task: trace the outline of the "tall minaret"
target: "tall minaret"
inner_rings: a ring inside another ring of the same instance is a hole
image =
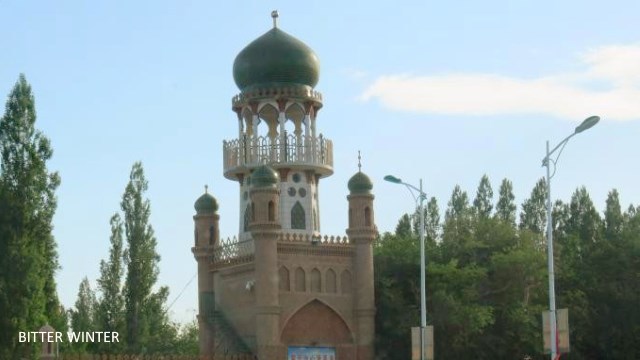
[[[377,235],[377,230],[374,219],[373,202],[374,196],[371,192],[373,186],[369,177],[360,171],[360,162],[359,171],[349,180],[348,185],[350,193],[347,198],[349,207],[349,225],[346,231],[350,239],[356,245],[356,256],[354,262],[354,268],[356,273],[355,286],[355,311],[358,337],[356,338],[358,359],[374,359],[375,316],[373,258],[373,243]]]
[[[277,172],[280,202],[277,210],[283,231],[305,235],[317,235],[320,231],[320,217],[318,199],[318,180],[333,173],[333,153],[332,142],[319,133],[316,127],[317,114],[322,105],[322,95],[314,90],[319,78],[319,60],[313,50],[299,40],[280,29],[278,23],[278,14],[276,10],[272,13],[273,28],[246,46],[236,57],[233,67],[233,77],[241,93],[232,98],[232,109],[237,114],[238,138],[223,142],[224,177],[239,182],[240,215],[239,220],[239,240],[251,239],[249,225],[251,216],[249,194],[252,184],[252,172],[261,165],[267,164]]]
[[[198,292],[199,302],[198,313],[199,339],[200,355],[213,355],[214,351],[214,329],[211,322],[215,308],[214,293],[214,284],[213,275],[209,270],[209,266],[210,260],[213,254],[213,247],[219,243],[219,215],[217,214],[218,206],[216,199],[208,193],[207,185],[205,188],[205,193],[197,199],[194,206],[197,214],[193,217],[194,221],[195,233],[194,235],[195,241],[192,251],[198,264]]]
[[[279,178],[276,172],[270,167],[263,165],[254,171],[252,175],[252,185],[250,190],[251,214],[249,229],[254,240],[255,252],[254,260],[255,264],[256,333],[257,355],[259,359],[279,359],[280,331],[279,325],[280,315],[278,277],[277,239],[281,229],[279,213],[275,210],[279,207],[280,191],[278,186]]]

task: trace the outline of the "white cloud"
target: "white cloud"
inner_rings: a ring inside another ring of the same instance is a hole
[[[583,119],[585,115],[598,114],[611,120],[640,120],[640,44],[636,45],[602,47],[588,51],[581,59],[586,65],[586,72],[570,74],[561,74],[535,79],[523,79],[494,74],[462,73],[430,76],[392,75],[378,77],[363,93],[359,98],[365,101],[376,99],[390,109],[426,113],[469,115],[522,114],[544,114],[573,119]],[[590,86],[595,81],[608,85],[603,89]]]

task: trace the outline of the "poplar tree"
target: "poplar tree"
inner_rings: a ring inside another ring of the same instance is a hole
[[[127,270],[127,274],[124,289],[124,304],[126,320],[126,338],[128,350],[132,352],[140,352],[145,350],[149,336],[149,314],[146,310],[152,303],[152,291],[157,279],[159,271],[158,264],[160,258],[156,251],[157,242],[152,227],[149,223],[150,211],[150,201],[144,198],[144,194],[148,187],[148,183],[145,177],[142,164],[138,162],[133,165],[130,175],[129,182],[126,187],[121,203],[121,208],[124,215],[124,231],[128,247],[124,254],[124,259]]]
[[[510,180],[506,179],[503,179],[499,189],[499,193],[498,200],[496,204],[496,208],[495,217],[505,223],[515,227],[516,215],[516,211],[517,207],[514,201],[515,197],[513,193],[513,186]]]
[[[124,230],[121,218],[119,214],[114,214],[110,220],[111,230],[111,235],[110,240],[111,246],[108,261],[102,260],[100,264],[100,277],[97,281],[99,290],[101,295],[96,307],[96,325],[99,330],[109,332],[117,332],[124,335],[124,326],[125,322],[123,290],[123,276],[124,272],[123,255],[123,234]],[[119,343],[114,343],[107,346],[99,346],[103,353],[113,353],[119,350]]]
[[[522,205],[522,211],[520,214],[520,229],[527,229],[537,234],[544,234],[546,226],[546,210],[547,188],[545,178],[540,178],[532,190],[531,195],[528,199],[526,199]]]
[[[31,344],[18,342],[16,334],[20,331],[36,331],[48,321],[64,332],[64,316],[57,296],[54,275],[58,267],[56,244],[52,234],[52,220],[56,207],[55,191],[60,182],[58,173],[48,171],[47,164],[53,153],[49,139],[35,127],[36,117],[34,98],[25,76],[21,74],[7,100],[4,114],[0,120],[0,359],[11,359],[30,355],[32,349]]]
[[[76,302],[75,305],[75,309],[70,311],[71,317],[71,326],[74,332],[91,332],[95,330],[94,326],[96,299],[95,295],[90,286],[89,280],[85,277],[80,284]],[[81,342],[74,344],[74,348],[77,352],[84,353],[88,348],[92,347],[92,344]]]
[[[489,218],[493,209],[492,198],[493,200],[493,191],[487,174],[483,175],[479,184],[473,204],[476,213],[478,217],[484,219]]]

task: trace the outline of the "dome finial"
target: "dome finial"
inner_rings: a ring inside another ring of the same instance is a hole
[[[205,193],[209,194],[208,193],[208,186],[206,183],[204,187],[205,187]]]
[[[277,20],[279,16],[279,14],[277,10],[273,10],[271,13],[271,17],[273,18],[273,27],[276,28],[277,28]]]
[[[358,152],[358,170],[359,168],[358,172],[361,172],[361,153],[359,149]]]

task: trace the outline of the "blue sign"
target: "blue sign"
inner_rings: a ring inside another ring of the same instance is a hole
[[[287,360],[336,360],[335,348],[329,347],[288,347],[288,355]]]

